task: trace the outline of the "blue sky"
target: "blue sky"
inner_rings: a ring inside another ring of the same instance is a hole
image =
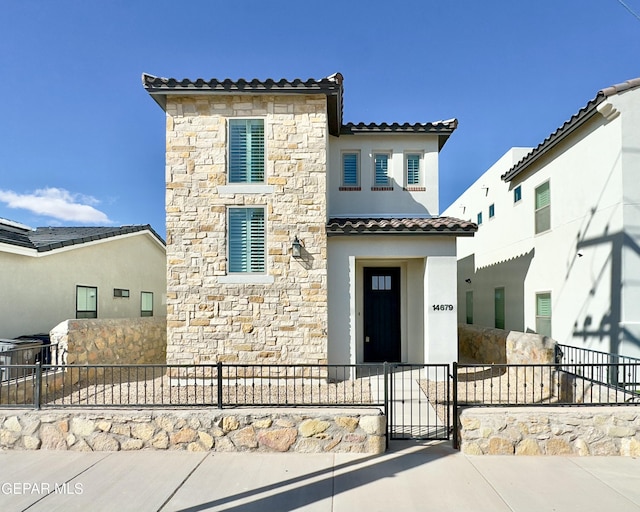
[[[164,237],[164,113],[141,87],[141,72],[176,78],[321,78],[338,71],[345,75],[344,122],[426,122],[457,117],[459,125],[440,155],[440,210],[444,209],[511,146],[535,146],[596,95],[599,89],[640,76],[640,0],[511,0],[331,1],[322,2],[245,0],[241,2],[198,0],[183,2],[160,0],[1,0],[0,5],[0,96],[3,100],[0,127],[0,216],[31,226],[150,224]]]

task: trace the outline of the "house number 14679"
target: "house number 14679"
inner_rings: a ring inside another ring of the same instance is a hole
[[[455,307],[451,304],[435,304],[432,306],[434,311],[452,311]]]

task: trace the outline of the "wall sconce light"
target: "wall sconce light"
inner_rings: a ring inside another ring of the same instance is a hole
[[[581,253],[577,253],[578,258],[579,257],[583,257],[583,254]]]
[[[466,278],[468,279],[465,279],[465,282],[469,284],[471,283],[471,279],[470,278]]]
[[[302,245],[300,241],[297,236],[293,239],[291,250],[292,248],[292,256],[295,258],[301,258],[302,254]]]

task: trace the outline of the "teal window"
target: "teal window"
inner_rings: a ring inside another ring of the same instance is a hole
[[[505,329],[505,290],[503,286],[499,288],[495,288],[494,293],[494,324],[495,328],[500,329]]]
[[[141,317],[153,317],[153,292],[144,292],[144,290],[141,294]]]
[[[85,318],[97,318],[97,287],[81,286],[76,286],[76,318],[80,319]]]
[[[493,218],[495,215],[495,205],[493,204],[492,203],[489,207],[489,218]]]
[[[521,186],[517,186],[514,190],[513,195],[514,193],[514,203],[515,203],[519,202],[522,198],[522,195]]]
[[[551,293],[546,292],[536,294],[536,332],[541,335],[551,337]]]
[[[482,212],[479,212],[477,215],[477,224],[480,225],[481,225],[483,221],[483,217]]]
[[[359,187],[359,154],[354,152],[352,153],[343,153],[342,158],[342,166],[343,170],[342,179],[342,185],[346,187]]]
[[[466,323],[469,324],[473,324],[473,291],[467,291],[466,294]]]
[[[264,129],[264,119],[230,119],[229,124],[229,183],[263,183],[265,179],[265,152]]]
[[[228,221],[229,273],[264,273],[266,268],[265,261],[265,210],[261,207],[256,208],[228,208]]]
[[[374,154],[375,176],[375,186],[389,186],[390,182],[388,172],[389,154]]]
[[[421,184],[420,168],[420,164],[421,156],[418,154],[408,154],[406,157],[406,180],[407,186],[417,186]]]
[[[535,189],[535,234],[541,233],[550,229],[550,186],[548,181]]]

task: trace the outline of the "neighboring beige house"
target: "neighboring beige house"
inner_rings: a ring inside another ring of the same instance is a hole
[[[35,229],[0,218],[0,339],[39,333],[47,333],[61,321],[76,318],[127,318],[145,316],[166,316],[166,252],[164,242],[149,225],[114,227],[48,227]]]
[[[472,185],[445,211],[445,215],[457,215],[480,223],[476,237],[458,241],[458,315],[461,322],[520,331],[533,331],[550,336],[560,343],[602,351],[640,357],[640,177],[640,79],[634,79],[602,90],[573,116],[535,148],[513,148]]]
[[[456,302],[456,237],[473,235],[476,224],[438,216],[438,153],[458,124],[456,120],[409,124],[342,124],[343,77],[339,73],[319,80],[178,80],[144,75],[143,86],[166,113],[167,243],[168,275],[167,287],[168,363],[244,362],[251,363],[353,363],[391,361],[448,362],[457,358]]]

